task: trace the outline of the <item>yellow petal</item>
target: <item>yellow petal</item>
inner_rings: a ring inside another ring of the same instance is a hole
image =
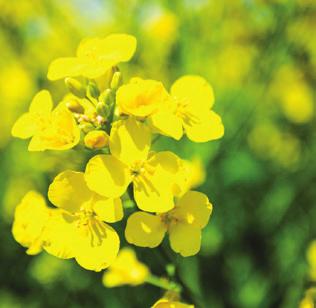
[[[22,200],[17,206],[15,210],[14,220],[12,228],[12,233],[16,241],[25,247],[30,247],[29,254],[35,254],[41,252],[42,240],[42,234],[47,221],[49,217],[49,213],[50,209],[46,205],[44,198],[38,193],[34,191],[31,191],[26,194]]]
[[[53,102],[50,94],[49,91],[45,90],[40,90],[34,97],[31,103],[29,110],[29,112],[35,114],[45,116],[49,115],[53,107]]]
[[[160,166],[156,166],[153,173],[146,173],[142,175],[135,177],[133,181],[134,193],[134,197],[138,207],[139,208],[145,211],[152,212],[160,213],[168,211],[174,207],[173,194],[173,190],[170,182],[167,176],[166,178],[167,174]]]
[[[220,116],[213,111],[205,110],[204,112],[200,112],[200,114],[195,116],[193,120],[188,119],[183,123],[185,131],[189,139],[195,142],[205,142],[221,138],[224,134],[224,127],[221,120]]]
[[[151,136],[150,132],[147,126],[133,118],[129,118],[129,119],[116,122],[111,131],[110,140],[110,149],[112,154],[121,161],[129,166],[133,166],[133,165],[138,162],[147,160],[148,153],[150,148]]]
[[[199,76],[189,75],[182,77],[175,81],[171,88],[171,92],[172,96],[176,97],[177,99],[184,100],[191,105],[202,107],[209,109],[213,106],[214,102],[214,95],[212,87],[208,83],[205,79]]]
[[[23,115],[18,118],[13,127],[11,131],[12,136],[15,137],[23,139],[27,139],[31,137],[35,134],[37,127],[36,122],[36,118],[35,116],[29,113],[24,113]]]
[[[101,220],[110,223],[114,223],[120,221],[123,217],[124,213],[123,212],[123,206],[120,198],[108,198],[96,197],[93,203],[93,207],[94,211]]]
[[[31,140],[28,146],[28,151],[42,151],[46,150],[46,144],[42,139],[40,135],[34,135]]]
[[[133,36],[125,34],[111,34],[104,38],[92,38],[83,40],[80,44],[77,51],[77,56],[80,58],[84,58],[91,59],[92,56],[98,59],[103,60],[111,61],[114,65],[120,62],[124,62],[129,60],[135,52],[136,48],[136,38]]]
[[[106,224],[102,222],[92,218],[88,223],[88,226],[84,226],[85,230],[80,230],[80,232],[76,246],[75,253],[75,258],[79,265],[86,269],[96,271],[100,271],[106,268],[111,265],[117,256],[119,249],[120,241],[118,236],[114,229]]]
[[[179,117],[176,116],[173,112],[163,111],[162,112],[158,112],[150,116],[148,120],[149,124],[153,129],[154,127],[154,132],[157,132],[163,135],[169,136],[177,140],[180,140],[183,134],[182,121]]]
[[[53,130],[48,129],[41,133],[46,140],[47,145],[47,149],[56,150],[66,150],[72,148],[79,143],[80,137],[80,130],[76,123],[76,122],[71,112],[64,108],[56,107],[52,114],[52,121],[51,125]]]
[[[184,184],[186,184],[188,180],[187,174],[183,170],[183,161],[175,154],[169,151],[164,151],[153,154],[149,160],[150,164],[156,168],[157,166],[161,168],[163,174],[160,176],[165,177],[164,182],[166,189],[170,186],[172,191],[174,195],[178,195],[182,191]],[[167,189],[170,190],[170,188]]]
[[[114,287],[122,285],[127,284],[135,286],[144,283],[147,277],[148,277],[149,271],[146,265],[138,261],[136,257],[135,253],[132,249],[128,248],[123,248],[119,253],[116,259],[110,267],[105,273],[103,277],[103,284],[108,287]]]
[[[139,117],[146,117],[156,112],[166,104],[169,98],[169,95],[164,87],[162,83],[154,80],[144,80],[140,78],[133,78],[129,83],[120,87],[117,92],[116,98],[117,104],[121,112],[125,114],[133,115]]]
[[[174,225],[170,226],[169,231],[169,238],[171,247],[175,252],[179,253],[184,257],[195,255],[199,252],[201,243],[201,232],[200,228],[192,225],[181,223],[177,223]]]
[[[151,247],[149,248],[157,247],[162,241],[166,231],[166,228],[162,222],[159,216],[157,216],[143,212],[137,212],[128,217],[125,233],[126,240],[130,243],[142,247]]]
[[[187,304],[177,301],[170,300],[165,298],[163,298],[159,300],[150,308],[194,308],[194,305],[191,305]]]
[[[46,225],[45,231],[43,236],[44,240],[43,248],[50,254],[59,258],[65,259],[74,258],[75,254],[76,237],[78,236],[77,226],[79,222],[79,219],[72,215],[60,209],[55,209],[57,210],[52,210],[50,217]]]
[[[181,221],[195,226],[199,228],[204,228],[207,224],[209,220],[210,216],[212,212],[212,205],[205,194],[195,191],[189,191],[181,197],[178,201],[174,210],[173,210],[171,215]]]
[[[90,159],[86,167],[85,175],[85,179],[89,188],[97,193],[101,195],[109,198],[113,198],[121,196],[125,191],[131,180],[131,177],[127,166],[111,155],[97,155]]]
[[[50,80],[56,80],[67,77],[74,77],[82,75],[82,74],[85,70],[89,69],[89,62],[73,57],[68,57],[66,58],[59,58],[53,61],[49,66],[47,77]]]
[[[49,200],[56,206],[64,209],[72,213],[78,212],[83,205],[89,201],[92,197],[92,192],[88,188],[85,181],[83,172],[78,172],[67,170],[57,175],[53,181],[49,186],[48,195]]]

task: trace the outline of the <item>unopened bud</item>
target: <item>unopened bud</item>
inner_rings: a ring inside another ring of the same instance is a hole
[[[96,108],[97,114],[105,118],[106,118],[109,112],[109,106],[103,102],[101,101],[97,103]]]
[[[122,76],[121,72],[118,71],[114,73],[111,81],[111,89],[116,90],[121,86],[122,82]]]
[[[80,98],[84,98],[86,95],[86,88],[77,80],[73,78],[67,77],[69,78],[65,78],[65,83],[71,93]]]
[[[87,87],[87,97],[98,98],[100,94],[100,92],[95,82],[92,82],[90,81]]]
[[[81,122],[79,126],[80,129],[85,133],[87,133],[95,129],[95,127],[92,123],[86,122]]]
[[[71,112],[80,114],[84,113],[84,109],[82,105],[76,100],[72,100],[66,103],[67,108],[71,111]]]
[[[106,89],[106,90],[102,92],[99,98],[99,101],[103,102],[107,105],[109,105],[111,103],[112,95],[112,90],[110,89]]]
[[[104,131],[98,130],[94,130],[89,132],[88,133],[84,138],[84,140],[85,146],[91,149],[99,149],[103,148],[107,146],[109,142],[109,135]]]

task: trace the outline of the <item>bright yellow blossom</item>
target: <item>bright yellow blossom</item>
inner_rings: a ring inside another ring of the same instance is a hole
[[[109,144],[111,155],[96,155],[89,161],[86,167],[85,178],[90,189],[106,197],[117,197],[123,194],[131,182],[133,183],[134,197],[137,204],[140,209],[151,212],[166,212],[174,207],[173,197],[173,193],[180,164],[180,159],[171,152],[167,152],[149,153],[151,141],[151,136],[150,131],[146,125],[130,117],[130,118],[116,122],[111,131]]]
[[[171,247],[174,251],[180,253],[183,257],[194,255],[200,250],[201,236],[201,229],[207,225],[210,216],[212,212],[212,205],[205,194],[194,191],[189,191],[179,199],[174,209],[166,213],[155,215],[143,212],[134,212],[128,219],[125,234],[127,241],[132,244],[142,247],[148,247],[153,248],[158,246],[162,241],[166,232],[168,232]]]
[[[165,108],[161,108],[158,112],[152,115],[149,120],[150,125],[158,132],[164,135],[170,136],[179,141],[185,131],[185,133],[189,139],[195,142],[204,142],[221,138],[224,133],[224,128],[220,116],[213,111],[211,109],[214,103],[214,96],[212,87],[208,84],[206,80],[198,76],[184,76],[175,81],[171,88],[171,95],[173,99],[169,101]]]
[[[15,210],[14,220],[12,230],[13,235],[16,241],[23,246],[28,248],[26,252],[27,254],[34,255],[40,253],[42,249],[43,237],[42,237],[44,228],[50,214],[50,209],[46,205],[46,203],[42,195],[34,191],[31,191],[26,194],[22,200],[17,206]]]
[[[97,78],[106,73],[111,67],[116,65],[121,62],[126,62],[132,57],[136,49],[136,40],[134,36],[123,34],[112,34],[104,38],[91,38],[82,41],[78,47],[76,57],[71,57],[59,58],[55,60],[50,64],[47,77],[51,80],[55,80],[67,77],[83,76],[92,79]]]
[[[56,176],[49,188],[48,195],[50,201],[59,208],[54,211],[54,214],[47,224],[45,231],[45,244],[44,248],[48,253],[61,258],[75,258],[78,263],[84,268],[89,270],[100,271],[108,267],[116,258],[119,248],[119,238],[114,229],[104,222],[114,223],[122,219],[123,215],[123,210],[120,198],[110,199],[101,196],[89,190],[85,182],[83,172],[65,171]]]
[[[24,139],[32,138],[28,146],[29,151],[58,150],[64,150],[72,148],[79,142],[80,136],[80,131],[71,113],[67,109],[60,106],[56,107],[52,112],[53,104],[50,93],[46,90],[42,90],[36,94],[32,101],[28,112],[23,114],[15,123],[12,129],[12,136]]]
[[[137,260],[135,252],[130,248],[124,248],[119,252],[118,256],[109,268],[104,274],[103,279],[103,284],[107,287],[114,287],[124,285],[126,284],[134,286],[139,285],[145,282],[147,277],[150,273],[148,267],[144,264]]]
[[[116,97],[118,106],[121,113],[132,115],[139,117],[146,117],[151,115],[159,110],[166,102],[170,98],[162,83],[154,80],[144,80],[140,78],[135,77],[127,84],[122,86],[118,89]]]

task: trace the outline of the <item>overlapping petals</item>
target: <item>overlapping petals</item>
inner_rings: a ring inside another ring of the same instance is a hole
[[[137,204],[140,209],[151,212],[166,212],[174,207],[173,196],[173,191],[176,184],[176,176],[179,170],[180,160],[176,155],[170,152],[149,153],[151,137],[148,127],[144,124],[131,117],[126,120],[122,120],[116,123],[112,129],[110,137],[110,147],[111,155],[98,155],[92,158],[88,163],[86,167],[85,178],[90,189],[106,197],[116,197],[122,195],[125,191],[130,183],[133,183],[134,196]]]
[[[19,138],[25,139],[32,138],[28,146],[29,151],[60,150],[66,150],[71,148],[78,144],[80,137],[80,131],[71,113],[67,109],[62,106],[58,106],[52,111],[53,105],[50,93],[46,90],[42,90],[34,97],[29,108],[29,112],[25,113],[17,120],[12,129],[12,135]]]
[[[143,212],[137,212],[131,215],[128,219],[125,234],[127,241],[132,244],[142,247],[157,247],[162,241],[166,232],[168,232],[171,247],[174,251],[179,253],[183,256],[188,256],[195,255],[200,250],[201,236],[201,231],[207,224],[212,211],[212,205],[209,201],[206,195],[195,191],[189,191],[179,199],[174,209],[166,213],[155,215]]]
[[[107,72],[112,67],[119,63],[128,61],[133,55],[136,49],[136,40],[133,36],[125,34],[113,34],[103,38],[92,38],[83,40],[78,47],[76,57],[71,57],[59,58],[55,60],[50,64],[47,77],[51,80],[55,80],[67,77],[72,77],[81,76],[92,79],[99,77]]]

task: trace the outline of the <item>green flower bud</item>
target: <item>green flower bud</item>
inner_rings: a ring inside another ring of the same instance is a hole
[[[105,102],[101,101],[97,103],[96,108],[97,114],[102,116],[102,117],[106,118],[108,114],[110,109],[109,105],[105,104]]]
[[[85,133],[87,133],[95,129],[95,126],[92,124],[88,122],[81,122],[79,126],[80,129]]]
[[[80,98],[84,98],[86,95],[86,88],[77,80],[73,78],[68,78],[70,77],[66,78],[65,79],[65,83],[71,93]]]
[[[113,74],[113,76],[111,82],[111,89],[116,90],[121,86],[122,82],[122,76],[121,72],[117,71]]]
[[[98,98],[100,94],[100,92],[95,82],[92,82],[90,81],[87,87],[87,97]]]

